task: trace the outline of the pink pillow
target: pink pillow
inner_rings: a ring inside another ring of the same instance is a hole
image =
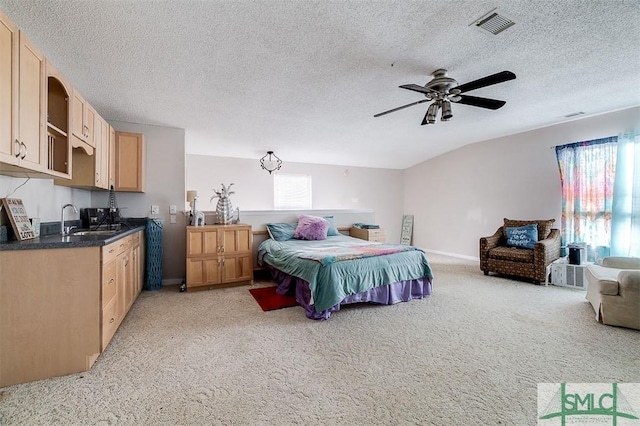
[[[298,222],[294,235],[294,238],[308,240],[322,240],[326,239],[330,223],[325,219],[320,217],[301,215]]]

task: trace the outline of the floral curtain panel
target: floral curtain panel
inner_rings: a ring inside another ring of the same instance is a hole
[[[588,244],[588,259],[600,258],[609,255],[610,249],[613,200],[617,154],[617,136],[589,141],[579,142],[555,147],[562,186],[562,219],[561,223],[563,247],[571,243],[581,242]]]
[[[631,256],[640,257],[640,129],[635,132],[620,134],[618,140],[616,171],[612,218],[612,233],[611,254],[618,256]]]

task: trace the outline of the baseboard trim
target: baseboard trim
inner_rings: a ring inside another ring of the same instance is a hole
[[[440,251],[437,250],[425,249],[425,252],[430,253],[448,256],[451,257],[478,262],[481,260],[477,257],[458,254]]]

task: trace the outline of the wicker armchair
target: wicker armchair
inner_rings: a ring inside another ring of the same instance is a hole
[[[504,218],[504,224],[493,235],[480,238],[479,246],[480,254],[480,268],[486,276],[490,272],[528,279],[537,284],[546,280],[547,270],[548,265],[560,257],[560,248],[561,244],[560,231],[551,227],[555,219],[545,220],[511,220]],[[510,247],[506,246],[506,228],[523,226],[536,223],[538,230],[538,240],[533,249]]]

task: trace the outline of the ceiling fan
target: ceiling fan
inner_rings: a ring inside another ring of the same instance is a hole
[[[441,121],[448,121],[452,118],[451,103],[457,103],[489,109],[496,110],[504,106],[506,101],[472,96],[461,94],[470,91],[515,79],[516,75],[509,71],[504,71],[491,75],[460,85],[452,78],[446,76],[447,70],[439,69],[432,73],[433,79],[423,86],[413,84],[401,85],[400,88],[419,92],[425,95],[425,99],[373,115],[377,117],[425,102],[434,101],[429,107],[421,125],[436,123],[437,110],[442,109]]]

